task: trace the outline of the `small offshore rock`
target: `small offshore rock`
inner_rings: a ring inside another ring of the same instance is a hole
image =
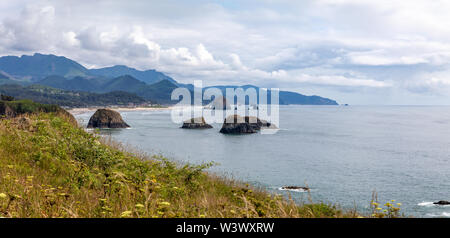
[[[186,129],[206,129],[213,128],[211,125],[207,124],[204,118],[205,117],[197,118],[191,118],[190,120],[184,121],[184,122],[181,128]]]
[[[432,204],[439,205],[450,205],[450,202],[448,201],[440,200],[442,201],[435,202]]]

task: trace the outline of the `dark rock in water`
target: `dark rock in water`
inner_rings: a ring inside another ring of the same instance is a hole
[[[234,115],[227,117],[224,121],[224,122],[220,131],[220,133],[229,134],[244,134],[255,133],[261,129],[261,122],[256,118],[251,118],[247,116],[246,117],[242,117],[238,115]]]
[[[309,191],[310,189],[309,187],[295,186],[285,186],[281,188],[284,190],[300,190]]]
[[[197,118],[191,118],[190,120],[184,121],[184,122],[181,128],[186,129],[204,129],[213,128],[211,125],[207,124],[204,118],[203,117],[199,118],[201,117]]]
[[[131,127],[126,123],[124,122],[120,114],[120,113],[117,112],[113,110],[107,109],[98,109],[90,119],[88,124],[88,128],[124,128]]]
[[[242,117],[238,115],[233,115],[226,118],[222,126],[220,132],[226,134],[244,134],[255,133],[263,129],[269,128],[272,129],[276,129],[277,127],[269,122],[262,120],[258,119],[260,118],[248,116]]]
[[[450,205],[450,202],[449,201],[445,201],[441,200],[442,201],[435,202],[432,204],[439,205]]]

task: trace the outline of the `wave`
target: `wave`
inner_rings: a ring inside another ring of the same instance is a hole
[[[435,206],[437,205],[433,204],[433,202],[423,202],[416,204],[419,206],[423,206],[428,207]]]
[[[440,214],[426,214],[426,216],[433,217],[450,217],[450,212],[443,212]]]
[[[433,203],[435,202],[422,202],[417,204],[418,206],[429,207],[449,207],[450,205],[450,204],[448,205],[438,205]]]

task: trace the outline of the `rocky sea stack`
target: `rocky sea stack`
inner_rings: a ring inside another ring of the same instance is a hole
[[[181,128],[186,129],[206,129],[213,128],[211,125],[207,124],[204,118],[203,117],[199,118],[201,117],[197,118],[191,118],[190,120],[184,121],[184,122]]]
[[[130,127],[122,118],[119,112],[109,109],[98,109],[90,119],[87,127],[90,128],[126,128]]]
[[[276,129],[277,127],[269,122],[260,119],[256,117],[252,117],[248,116],[243,117],[238,115],[233,115],[226,118],[220,131],[220,133],[229,134],[243,134],[256,133],[262,129],[268,128],[272,129]]]

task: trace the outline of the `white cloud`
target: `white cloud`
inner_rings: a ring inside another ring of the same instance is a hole
[[[0,51],[6,54],[52,53],[69,57],[89,67],[98,67],[116,64],[124,64],[141,69],[155,68],[172,76],[180,82],[190,83],[194,79],[204,79],[207,84],[252,84],[285,88],[303,88],[307,90],[326,88],[329,97],[336,95],[344,99],[343,91],[350,93],[367,88],[390,94],[402,91],[422,94],[440,90],[447,85],[450,65],[450,3],[446,1],[426,1],[414,0],[405,2],[353,0],[286,1],[200,1],[196,2],[171,0],[163,1],[98,1],[83,5],[76,1],[40,0],[36,1],[26,1],[25,7],[19,4],[1,2],[0,27]]]

